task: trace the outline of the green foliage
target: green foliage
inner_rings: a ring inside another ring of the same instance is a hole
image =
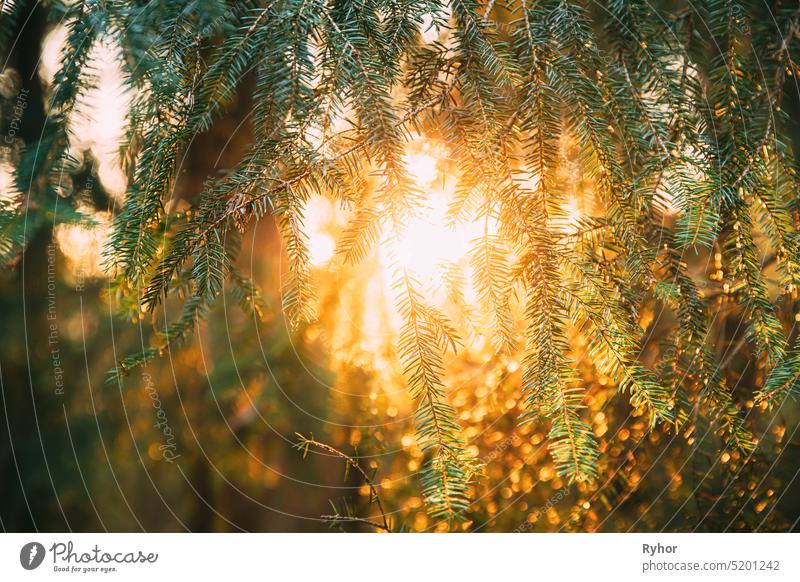
[[[406,272],[399,274],[395,283],[399,310],[404,322],[398,342],[399,357],[413,398],[417,403],[415,417],[417,442],[427,457],[422,473],[423,494],[431,516],[449,519],[461,518],[469,505],[468,486],[479,468],[476,461],[466,448],[461,437],[455,411],[447,401],[443,381],[443,368],[442,353],[449,349],[455,351],[458,339],[455,331],[442,313],[426,303],[418,290],[420,284]]]
[[[411,131],[437,132],[446,144],[460,180],[449,210],[453,222],[497,222],[499,235],[487,234],[473,243],[471,261],[481,302],[492,313],[496,343],[511,352],[520,343],[511,312],[515,300],[525,304],[523,393],[529,421],[541,418],[550,423],[550,449],[559,473],[572,482],[596,477],[599,446],[583,411],[587,385],[578,368],[589,364],[629,396],[635,415],[646,415],[649,426],[682,426],[698,413],[720,421],[729,443],[746,452],[754,447],[737,397],[725,381],[713,337],[715,297],[733,298],[746,325],[745,344],[765,380],[754,391],[756,402],[775,407],[799,392],[800,360],[791,316],[799,281],[797,180],[784,85],[798,75],[800,12],[795,3],[715,0],[700,3],[611,0],[600,6],[576,0],[441,1],[435,0],[279,0],[243,2],[181,1],[55,3],[54,18],[63,16],[70,33],[49,102],[52,113],[38,142],[27,144],[15,168],[17,190],[32,193],[27,206],[0,206],[0,254],[6,263],[25,245],[27,232],[50,219],[82,221],[61,178],[74,172],[67,127],[75,98],[91,83],[89,49],[102,38],[115,40],[124,52],[126,81],[136,90],[127,145],[133,175],[124,203],[117,209],[108,257],[121,288],[148,311],[175,297],[184,302],[180,320],[164,324],[156,344],[118,364],[115,378],[188,337],[231,279],[245,308],[262,315],[257,289],[235,268],[240,234],[254,222],[272,216],[281,234],[288,263],[282,306],[294,327],[314,318],[315,296],[303,210],[311,194],[322,193],[355,211],[338,249],[344,261],[356,263],[418,210],[422,194],[409,178],[403,153]],[[417,440],[427,455],[422,481],[431,516],[459,519],[469,507],[469,486],[478,468],[464,442],[443,382],[445,352],[456,347],[456,333],[444,315],[427,303],[413,277],[404,273],[396,283],[403,323],[398,350],[416,407]],[[226,175],[210,177],[187,213],[168,212],[181,160],[195,135],[210,130],[233,102],[251,99],[254,142]],[[580,178],[589,183],[602,212],[590,213],[564,233],[567,165],[563,149],[576,147]],[[657,367],[642,354],[648,340],[640,315],[657,304],[676,318],[675,333],[662,342]],[[701,282],[688,261],[719,254],[720,275]],[[425,18],[450,34],[443,42],[424,43],[418,31]],[[587,363],[576,358],[576,337],[586,342]],[[15,20],[3,16],[0,40],[7,39]],[[766,263],[779,274],[773,282]]]

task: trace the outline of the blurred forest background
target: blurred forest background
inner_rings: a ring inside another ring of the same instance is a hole
[[[349,265],[335,271],[328,266],[341,225],[337,208],[325,199],[314,199],[307,217],[318,297],[318,320],[293,330],[281,311],[281,280],[288,268],[275,222],[268,216],[245,231],[238,266],[261,288],[261,307],[254,314],[239,308],[240,290],[227,284],[217,304],[185,345],[174,346],[118,383],[105,381],[118,360],[147,346],[157,317],[137,311],[102,267],[111,216],[125,194],[129,161],[120,153],[131,90],[122,83],[119,54],[113,45],[99,43],[93,54],[94,85],[75,107],[70,148],[78,163],[62,193],[97,222],[93,227],[44,221],[30,223],[24,250],[0,275],[0,527],[6,531],[328,531],[331,516],[378,519],[372,496],[376,490],[395,531],[746,531],[795,529],[800,515],[799,406],[792,400],[769,412],[757,411],[749,395],[759,379],[734,316],[726,322],[731,328],[715,347],[759,446],[751,456],[726,447],[717,432],[700,423],[685,430],[653,430],[587,361],[578,372],[586,381],[587,420],[602,444],[597,479],[570,485],[556,471],[547,449],[547,427],[537,422],[519,425],[521,378],[519,355],[497,352],[489,341],[475,339],[469,349],[447,363],[451,399],[469,445],[486,473],[471,486],[473,503],[463,523],[433,520],[424,509],[418,478],[422,457],[410,427],[414,409],[388,341],[373,341],[376,329],[393,328],[391,309],[375,299],[387,291],[366,269]],[[20,0],[14,3],[14,24],[3,27],[0,80],[0,196],[7,205],[21,198],[11,173],[22,149],[40,139],[46,122],[46,105],[67,33],[46,3]],[[205,181],[233,167],[254,138],[251,116],[253,79],[245,75],[240,88],[212,128],[194,137],[180,162],[170,209],[179,212],[189,207]],[[408,153],[411,172],[423,186],[447,188],[448,162],[430,140]],[[641,359],[654,366],[659,342],[673,334],[674,318],[653,301],[639,314],[649,337]],[[715,270],[713,252],[689,258],[691,269],[701,277]],[[300,433],[357,460],[362,474],[327,447],[296,448]],[[359,520],[339,519],[333,527],[361,532],[377,529]],[[798,95],[788,90],[783,106],[792,118],[800,118]],[[464,240],[423,239],[423,244],[460,249]],[[180,308],[167,300],[157,316],[174,320]],[[0,18],[7,19],[13,10],[0,0]],[[579,156],[565,142],[562,154],[568,159]]]

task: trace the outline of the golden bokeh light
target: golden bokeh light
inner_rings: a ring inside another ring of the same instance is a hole
[[[87,207],[80,207],[79,211],[95,220],[95,226],[85,226],[73,224],[58,224],[55,229],[55,238],[61,252],[66,258],[69,264],[68,275],[74,279],[103,277],[108,274],[103,265],[103,252],[107,243],[110,230],[110,216],[108,212],[95,211]]]

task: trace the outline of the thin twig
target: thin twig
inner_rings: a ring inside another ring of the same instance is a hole
[[[389,532],[391,531],[385,512],[376,487],[373,481],[356,460],[345,453],[329,445],[304,436],[302,434],[296,433],[300,440],[298,447],[307,451],[309,446],[314,446],[324,451],[332,454],[344,460],[350,466],[359,472],[364,479],[370,490],[371,497],[375,499],[376,504],[380,512],[382,520],[382,525],[363,518],[347,518],[351,521],[355,521],[364,522]],[[337,519],[342,519],[344,516],[338,516]]]

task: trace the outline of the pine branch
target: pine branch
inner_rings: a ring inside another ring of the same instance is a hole
[[[433,517],[461,520],[469,506],[468,488],[478,469],[476,461],[463,444],[454,409],[446,402],[443,380],[443,353],[448,349],[455,349],[458,339],[449,323],[439,311],[426,304],[418,290],[418,284],[406,271],[396,277],[395,288],[399,299],[398,307],[404,322],[398,345],[399,358],[408,381],[411,397],[418,402],[415,416],[417,440],[423,452],[428,455],[422,474],[423,491],[429,514]]]

